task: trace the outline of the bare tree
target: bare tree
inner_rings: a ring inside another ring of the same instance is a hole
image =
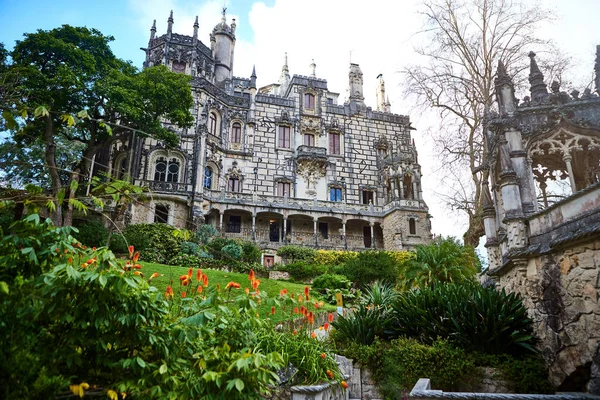
[[[550,48],[552,43],[536,38],[535,31],[540,23],[549,19],[551,15],[536,5],[525,6],[521,1],[511,0],[423,0],[423,8],[427,23],[423,33],[429,40],[415,50],[422,59],[421,64],[405,68],[407,96],[416,96],[418,105],[437,109],[441,118],[440,128],[431,132],[439,156],[440,172],[444,177],[445,187],[449,188],[444,199],[451,208],[467,212],[469,225],[463,237],[466,244],[477,246],[480,238],[484,233],[482,220],[483,198],[481,189],[489,171],[482,165],[485,159],[484,135],[482,131],[484,115],[493,108],[494,93],[494,75],[497,64],[500,59],[512,74],[516,74],[526,67],[527,52],[534,49],[539,53]]]

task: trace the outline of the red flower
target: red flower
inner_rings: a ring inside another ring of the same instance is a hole
[[[197,293],[202,293],[203,289],[203,288],[202,286],[198,286],[197,291]]]
[[[143,273],[140,271],[136,271],[135,270],[134,275],[138,275],[143,277]]]
[[[187,294],[185,291],[181,293],[181,297],[184,298],[188,297],[187,296]]]
[[[173,297],[174,295],[174,294],[173,290],[171,286],[167,286],[165,294],[165,297]]]
[[[314,323],[314,315],[312,311],[308,314],[308,321],[311,325],[312,324]]]
[[[142,268],[140,264],[136,264],[132,267],[136,269],[141,269]]]
[[[203,276],[201,269],[199,269],[197,270],[196,279],[198,282],[202,280],[202,274]]]
[[[240,284],[236,282],[231,281],[226,285],[226,289],[230,289],[233,288],[238,289],[240,288]]]
[[[189,279],[186,279],[181,282],[183,286],[187,286],[189,282]]]
[[[309,297],[309,293],[310,289],[308,286],[305,286],[304,291],[304,293],[307,298]]]
[[[150,278],[150,279],[154,279],[158,277],[160,275],[158,274],[160,273],[156,272],[152,274]]]
[[[330,326],[329,323],[326,322],[323,327],[324,327],[325,330],[328,331]]]
[[[334,375],[332,371],[331,370],[327,370],[326,373],[330,379],[333,379],[334,377]]]
[[[299,311],[298,307],[295,307],[293,311],[295,313],[293,314],[298,314],[299,312]]]
[[[271,314],[274,315],[276,311],[276,310],[274,306],[272,306],[271,309]]]
[[[131,245],[129,246],[128,247],[130,257],[132,257],[134,252],[134,246]]]
[[[253,282],[255,279],[255,274],[253,270],[252,269],[249,273],[248,278],[250,282]]]
[[[323,353],[319,356],[324,359],[327,357],[326,353]]]
[[[139,252],[136,252],[133,257],[133,259],[132,257],[133,262],[137,262],[139,258]]]
[[[286,290],[285,288],[281,290],[280,293],[280,297],[284,297],[283,296],[287,295],[288,292],[287,289]]]
[[[96,251],[96,247],[92,247],[92,250],[95,251]]]
[[[202,278],[203,282],[203,286],[206,287],[208,286],[208,276],[205,274],[203,274]]]
[[[252,288],[256,291],[258,288],[260,284],[260,280],[259,279],[255,279],[252,283]]]
[[[341,384],[344,389],[347,389],[348,387],[348,385],[346,381],[342,381]]]
[[[188,273],[187,275],[189,279],[191,279],[193,275],[193,269],[191,268],[189,268]]]
[[[314,331],[311,333],[311,337],[313,338],[316,338],[317,336],[315,332]]]
[[[334,315],[331,313],[329,313],[328,316],[328,320],[330,323],[333,322],[334,319]]]
[[[179,278],[180,281],[183,281],[188,279],[187,275],[181,275]]]
[[[297,335],[297,331],[295,328],[292,333],[293,335]]]
[[[301,303],[303,302],[303,297],[304,296],[300,295],[298,297],[298,302]]]
[[[319,308],[319,303],[317,302],[314,303],[314,308],[317,309]]]

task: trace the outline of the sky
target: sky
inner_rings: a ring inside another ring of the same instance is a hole
[[[278,81],[286,51],[291,74],[310,75],[310,63],[315,60],[317,77],[327,79],[329,90],[340,93],[340,101],[344,100],[348,79],[349,61],[359,64],[363,72],[365,103],[375,109],[375,89],[378,75],[383,74],[393,113],[410,115],[423,174],[424,197],[430,209],[433,233],[461,237],[466,227],[466,219],[445,207],[438,194],[443,183],[436,180],[435,171],[439,166],[434,154],[432,140],[424,133],[439,126],[435,112],[418,111],[403,94],[401,68],[416,62],[413,47],[422,37],[423,22],[420,0],[265,0],[261,1],[217,0],[105,0],[99,1],[49,0],[0,0],[0,40],[9,49],[26,33],[55,28],[63,24],[92,27],[114,37],[111,47],[118,57],[129,60],[141,68],[144,57],[143,47],[147,45],[152,22],[156,18],[157,36],[165,33],[170,9],[174,14],[174,32],[191,35],[195,16],[199,16],[199,39],[210,47],[209,34],[220,20],[222,6],[227,6],[228,23],[235,17],[237,25],[233,75],[247,78],[255,65],[258,87]],[[596,24],[600,12],[600,0],[524,0],[537,1],[556,14],[557,18],[540,29],[538,36],[554,40],[560,49],[573,58],[573,82],[587,82],[591,80],[596,47],[600,42],[600,30]]]

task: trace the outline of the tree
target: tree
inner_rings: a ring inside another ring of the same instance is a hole
[[[536,6],[527,7],[517,0],[424,0],[424,14],[427,20],[426,32],[430,37],[425,45],[414,50],[424,59],[424,64],[406,67],[406,93],[417,97],[419,104],[437,109],[441,117],[440,129],[432,134],[439,156],[449,194],[445,196],[447,204],[453,208],[467,213],[469,225],[464,235],[464,243],[476,246],[484,233],[482,217],[483,204],[482,185],[487,179],[488,169],[483,164],[485,159],[484,136],[482,131],[484,114],[492,109],[494,97],[494,71],[499,60],[510,70],[516,72],[523,68],[516,63],[531,49],[541,50],[548,49],[551,43],[536,38],[535,30],[540,23],[548,19],[550,14]],[[565,65],[563,60],[553,65]]]
[[[44,145],[44,163],[50,178],[51,194],[56,198],[54,219],[57,225],[71,225],[74,206],[82,206],[76,196],[81,177],[90,174],[91,160],[113,140],[131,141],[131,135],[152,136],[171,147],[178,143],[178,136],[161,123],[166,119],[174,126],[191,127],[193,120],[190,110],[193,105],[189,76],[173,73],[163,66],[153,67],[140,72],[130,64],[115,57],[109,47],[112,37],[103,35],[97,30],[64,25],[53,30],[26,34],[24,41],[18,41],[11,55],[13,60],[9,68],[13,76],[18,77],[16,87],[20,96],[9,104],[1,104],[3,116],[11,130],[13,141],[30,146],[40,142]],[[82,146],[76,161],[68,169],[68,182],[63,181],[57,159],[61,156],[56,145],[61,140]],[[64,216],[62,214],[63,198],[67,198]]]
[[[463,246],[455,238],[451,237],[446,238],[438,237],[430,245],[417,245],[415,249],[416,257],[405,261],[401,267],[401,285],[405,289],[409,289],[417,287],[430,287],[436,284],[443,283],[454,283],[468,281],[472,281],[474,277],[481,269],[481,263],[472,246],[467,245]]]

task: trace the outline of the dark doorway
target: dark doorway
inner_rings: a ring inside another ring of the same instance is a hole
[[[320,222],[319,225],[319,231],[324,239],[328,239],[328,223],[324,222]]]
[[[156,205],[155,209],[155,213],[154,222],[157,223],[168,223],[168,218],[169,210],[168,206],[162,205],[158,204],[160,205]]]
[[[370,226],[364,226],[363,228],[363,232],[364,244],[365,248],[371,248],[372,245],[371,230]]]
[[[280,232],[279,226],[279,222],[276,220],[271,220],[269,223],[269,237],[271,242],[279,242],[279,230]]]

